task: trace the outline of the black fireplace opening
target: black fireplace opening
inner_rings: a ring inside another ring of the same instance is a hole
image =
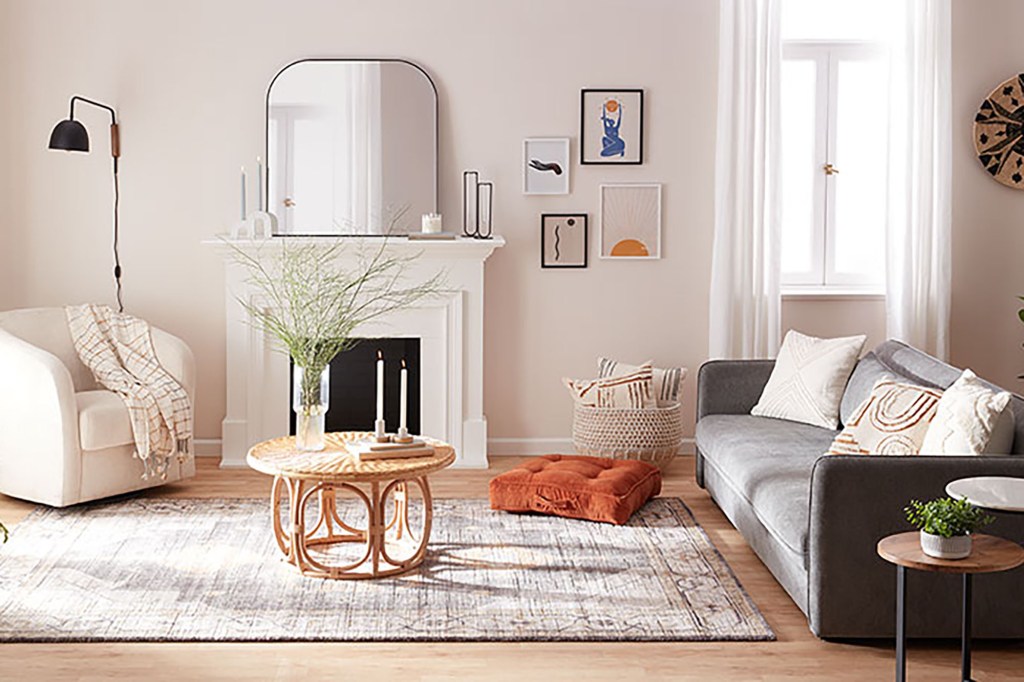
[[[362,339],[352,348],[336,356],[330,366],[329,407],[325,421],[325,431],[373,431],[376,414],[376,368],[378,349],[385,359],[385,419],[388,432],[398,431],[400,400],[400,371],[403,358],[408,369],[408,429],[411,434],[421,434],[420,377],[420,338],[386,338],[382,339]],[[296,423],[295,414],[291,407],[294,364],[290,362],[289,383],[289,427],[291,436],[295,434]]]

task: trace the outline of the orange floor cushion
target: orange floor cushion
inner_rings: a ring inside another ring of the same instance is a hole
[[[492,509],[514,512],[533,512],[624,525],[633,513],[652,497],[660,493],[662,480],[660,469],[645,462],[584,456],[547,455],[527,460],[515,468],[490,480],[490,501]]]

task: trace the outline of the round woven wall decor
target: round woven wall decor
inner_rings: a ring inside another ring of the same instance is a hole
[[[1002,184],[1018,189],[1024,189],[1024,74],[1020,74],[1005,81],[995,88],[981,105],[975,119],[974,130],[975,145],[978,157],[986,171]]]

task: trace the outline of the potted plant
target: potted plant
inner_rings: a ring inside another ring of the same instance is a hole
[[[942,559],[963,559],[971,554],[971,534],[996,520],[968,501],[942,497],[923,503],[918,500],[912,500],[904,510],[908,521],[920,530],[920,543],[923,552],[932,557]]]
[[[278,238],[245,248],[232,245],[236,262],[247,272],[249,284],[259,293],[255,299],[238,299],[256,326],[271,337],[290,355],[293,362],[293,408],[296,413],[296,447],[306,450],[324,449],[325,415],[328,409],[329,366],[334,357],[358,343],[353,334],[366,323],[439,292],[443,279],[441,271],[424,282],[409,284],[404,275],[406,268],[418,256],[392,255],[386,237],[371,248],[348,246],[340,240]]]

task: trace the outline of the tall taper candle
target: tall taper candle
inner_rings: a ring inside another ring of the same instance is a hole
[[[401,362],[400,383],[400,408],[399,433],[403,434],[407,433],[408,399],[408,372],[404,357]]]
[[[256,162],[257,164],[257,204],[256,211],[263,211],[263,191],[264,175],[261,157],[257,156]]]
[[[240,219],[244,221],[246,218],[246,210],[247,206],[246,197],[246,174],[244,166],[241,169],[241,212]]]
[[[378,348],[377,357],[377,364],[376,415],[375,431],[378,438],[384,437],[386,429],[384,417],[384,363],[382,351]]]

